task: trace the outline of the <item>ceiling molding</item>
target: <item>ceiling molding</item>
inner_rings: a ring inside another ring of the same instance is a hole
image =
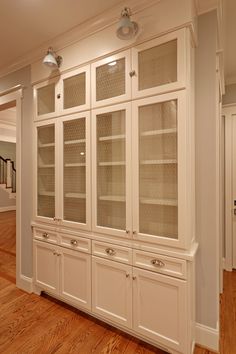
[[[135,19],[135,15],[142,11],[159,3],[162,0],[149,0],[148,2],[145,0],[128,0],[126,1],[122,1],[121,3],[91,19],[82,23],[68,31],[46,42],[41,46],[37,48],[33,51],[31,51],[20,57],[8,66],[1,70],[0,71],[0,77],[5,76],[26,66],[43,59],[44,56],[49,46],[53,47],[55,52],[63,49],[79,41],[104,29],[118,22],[120,18],[121,11],[124,6],[128,6],[132,9],[132,14]]]

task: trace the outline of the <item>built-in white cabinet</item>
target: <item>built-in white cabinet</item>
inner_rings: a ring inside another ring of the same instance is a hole
[[[132,266],[104,259],[93,256],[92,259],[92,311],[97,314],[114,322],[123,326],[131,328],[132,326]]]
[[[35,203],[35,218],[42,221],[59,225],[78,227],[82,229],[89,229],[91,221],[90,180],[90,127],[89,112],[62,117],[57,120],[40,122],[36,124],[35,132],[36,150],[35,163],[37,163],[35,179],[36,198]]]
[[[91,256],[88,254],[68,249],[58,246],[47,244],[49,243],[34,240],[34,284],[41,290],[47,291],[51,294],[54,294],[79,307],[91,310]]]
[[[90,108],[90,66],[88,65],[63,74],[63,75],[51,79],[38,84],[34,86],[34,120],[40,120],[47,119],[61,115],[64,115],[87,110]]]

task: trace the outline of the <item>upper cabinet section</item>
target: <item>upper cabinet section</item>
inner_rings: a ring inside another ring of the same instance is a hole
[[[34,89],[34,116],[35,120],[40,120],[73,113],[88,110],[90,107],[90,67],[88,64],[87,66],[71,71],[53,79],[48,80],[35,86]]]
[[[186,83],[186,57],[186,50],[185,28],[147,42],[132,48],[132,70],[131,74],[132,78],[132,94],[133,98],[139,98],[144,96],[148,96],[176,90],[185,87]]]
[[[129,74],[131,70],[131,56],[130,50],[123,52],[98,61],[91,65],[92,85],[92,106],[96,107],[113,104],[119,102],[129,100],[131,99],[131,83]]]

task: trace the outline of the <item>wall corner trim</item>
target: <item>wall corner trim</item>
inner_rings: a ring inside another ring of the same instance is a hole
[[[17,281],[16,286],[22,290],[28,292],[28,293],[32,293],[33,291],[33,282],[32,278],[30,278],[22,274],[20,275],[20,279]]]
[[[214,351],[219,352],[219,328],[212,328],[199,323],[196,323],[195,328],[195,343],[201,346]]]

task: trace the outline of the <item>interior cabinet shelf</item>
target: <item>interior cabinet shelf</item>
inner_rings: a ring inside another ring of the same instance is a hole
[[[147,198],[140,198],[140,203],[143,204],[159,205],[172,206],[177,206],[178,204],[177,199],[163,199]]]
[[[87,141],[84,139],[79,139],[77,140],[73,140],[65,141],[64,144],[67,145],[74,145],[84,143]]]
[[[140,135],[143,137],[148,136],[153,136],[169,134],[175,134],[177,133],[177,129],[175,128],[169,128],[171,129],[166,129],[154,130],[142,132]]]
[[[42,143],[38,144],[39,149],[40,148],[44,148],[53,147],[55,146],[55,143],[45,143],[43,144]]]
[[[86,163],[67,163],[63,166],[68,167],[85,167],[86,165]]]
[[[99,166],[125,166],[125,161],[112,161],[110,162],[99,162]]]
[[[110,201],[114,202],[112,201],[119,202],[125,202],[126,200],[125,196],[117,196],[110,195],[106,196],[99,196],[99,200],[104,201]]]
[[[113,135],[109,136],[99,137],[99,141],[110,141],[121,140],[125,139],[125,135],[123,134],[119,135]]]
[[[55,196],[55,192],[47,191],[39,191],[38,195],[41,196],[49,196],[54,197]]]
[[[65,197],[70,198],[84,199],[86,198],[86,194],[84,193],[65,193]]]
[[[177,164],[177,160],[175,159],[165,159],[163,160],[141,160],[140,163],[142,165],[154,165],[171,164]]]
[[[55,164],[42,164],[37,167],[39,168],[54,168],[55,166]]]

